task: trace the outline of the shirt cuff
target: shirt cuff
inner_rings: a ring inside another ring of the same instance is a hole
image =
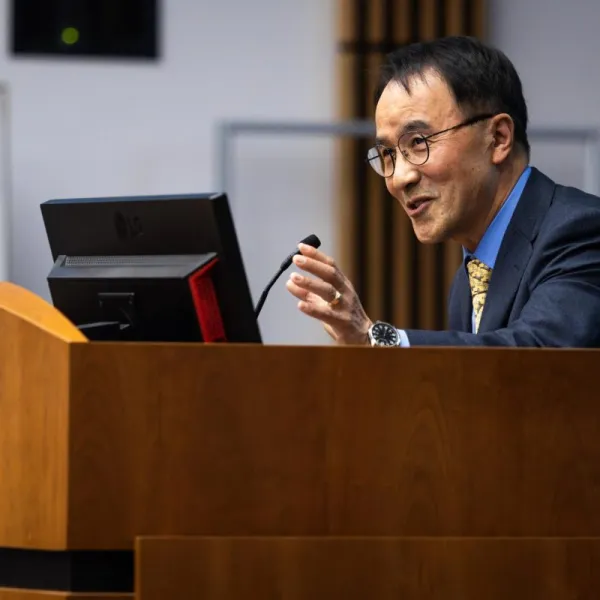
[[[400,346],[403,347],[410,347],[410,343],[407,335],[405,331],[406,330],[397,329],[398,333],[400,337]]]

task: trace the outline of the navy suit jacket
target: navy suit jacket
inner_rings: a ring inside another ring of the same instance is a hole
[[[558,185],[534,167],[500,246],[482,315],[478,334],[471,333],[472,304],[467,274],[463,265],[458,269],[449,294],[449,331],[406,330],[410,345],[463,346],[588,347],[600,347],[600,198],[569,187]]]

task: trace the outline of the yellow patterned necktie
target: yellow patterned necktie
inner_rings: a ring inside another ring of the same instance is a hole
[[[472,298],[472,302],[475,318],[475,334],[478,331],[481,318],[491,277],[492,273],[492,269],[478,259],[472,259],[467,263],[467,267]]]

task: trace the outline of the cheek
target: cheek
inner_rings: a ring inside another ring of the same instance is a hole
[[[477,162],[470,159],[464,161],[464,156],[454,148],[446,147],[436,155],[435,160],[425,164],[423,171],[424,178],[431,183],[426,187],[435,191],[442,196],[445,212],[455,212],[460,211],[460,207],[466,198],[471,195],[473,186],[477,187],[480,176],[480,166]]]
[[[434,184],[441,185],[452,182],[461,177],[461,172],[464,167],[464,161],[460,160],[459,155],[449,147],[439,148],[439,152],[429,160],[422,168],[423,175],[425,179],[429,180]]]
[[[430,165],[426,173],[424,171],[424,177],[428,182],[427,189],[433,191],[439,196],[440,200],[437,206],[437,217],[443,220],[460,218],[460,215],[464,213],[466,208],[465,203],[465,199],[468,194],[469,182],[469,177],[463,170],[465,166],[453,156],[434,164]]]

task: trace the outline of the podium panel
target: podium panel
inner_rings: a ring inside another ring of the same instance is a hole
[[[361,600],[368,598],[379,600],[520,600],[567,600],[573,598],[595,598],[600,587],[600,539],[530,538],[400,538],[390,537],[356,538],[320,537],[278,538],[141,537],[136,542],[136,600],[188,600],[192,589],[194,597],[204,600],[326,600],[334,599]]]
[[[230,548],[215,540],[210,550],[252,560],[241,538],[274,538],[291,558],[285,569],[297,568],[311,574],[313,556],[336,557],[351,569],[363,555],[392,577],[396,565],[414,560],[467,594],[484,589],[461,587],[460,573],[477,566],[491,598],[509,582],[534,594],[558,585],[554,599],[567,589],[600,591],[595,578],[600,521],[600,424],[597,376],[600,351],[448,348],[281,347],[250,345],[91,343],[54,308],[19,287],[0,282],[0,589],[0,600],[21,600],[52,591],[60,598],[109,593],[122,599],[134,593],[135,540],[139,537],[235,538]],[[189,560],[208,551],[199,540]],[[341,544],[347,537],[364,540],[364,546]],[[307,537],[319,538],[309,550],[303,550]],[[273,582],[284,575],[271,571]],[[223,570],[229,563],[211,562]]]
[[[0,546],[42,548],[62,547],[66,545],[68,494],[69,361],[71,343],[84,343],[86,338],[65,317],[36,295],[12,283],[0,282]]]
[[[71,364],[68,547],[73,548],[131,548],[136,535],[290,535],[515,536],[539,537],[600,536],[600,414],[595,374],[599,353],[587,351],[541,351],[415,348],[407,350],[343,348],[81,344],[72,349]]]

